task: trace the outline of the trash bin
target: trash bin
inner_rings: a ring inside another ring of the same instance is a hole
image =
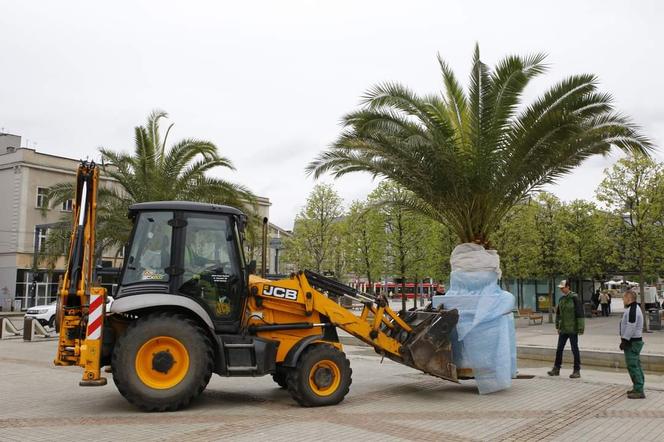
[[[652,330],[661,330],[662,328],[661,320],[660,311],[659,309],[650,309],[649,311],[648,309],[649,329]]]

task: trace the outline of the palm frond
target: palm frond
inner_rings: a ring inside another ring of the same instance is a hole
[[[420,96],[399,83],[382,83],[370,88],[362,98],[361,107],[343,117],[343,131],[336,141],[309,163],[305,171],[317,178],[326,173],[336,177],[359,171],[390,180],[409,190],[413,196],[407,206],[451,226],[462,240],[485,242],[511,208],[527,194],[559,179],[592,155],[605,155],[615,146],[626,152],[648,154],[653,145],[631,121],[614,110],[611,95],[598,91],[596,77],[588,74],[571,76],[556,84],[527,106],[521,103],[523,92],[532,79],[546,71],[545,55],[506,56],[492,69],[483,63],[477,45],[474,52],[468,91],[464,91],[447,63],[438,55],[444,90],[441,95]]]

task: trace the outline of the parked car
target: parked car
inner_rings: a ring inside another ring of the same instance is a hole
[[[42,326],[46,326],[53,327],[55,326],[57,307],[57,301],[54,301],[50,304],[34,306],[28,309],[25,316],[28,317],[32,317],[38,320]],[[106,303],[106,311],[108,312],[113,301],[113,296],[107,296]]]
[[[57,300],[51,303],[46,305],[41,305],[30,307],[27,311],[25,316],[34,318],[38,320],[42,326],[47,326],[54,327],[55,321],[57,306],[56,307]]]

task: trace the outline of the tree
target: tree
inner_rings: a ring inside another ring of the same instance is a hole
[[[330,270],[335,268],[335,263],[331,261],[334,247],[338,244],[337,230],[340,226],[340,219],[343,214],[342,201],[330,184],[317,184],[310,194],[305,205],[296,217],[292,237],[286,242],[284,259],[296,265],[300,268],[311,268],[320,273],[325,269]]]
[[[445,224],[436,222],[420,216],[425,233],[424,247],[422,251],[425,256],[425,262],[424,266],[426,270],[422,276],[427,276],[437,281],[447,281],[451,270],[449,258],[459,239],[455,231]]]
[[[154,111],[147,117],[146,126],[135,126],[135,144],[133,153],[119,152],[100,147],[103,173],[116,182],[117,186],[99,187],[97,237],[100,250],[112,246],[121,246],[127,241],[131,227],[126,215],[130,204],[147,201],[182,200],[197,201],[243,207],[254,202],[256,197],[244,186],[216,177],[210,177],[208,173],[218,167],[233,170],[232,161],[219,154],[217,146],[209,141],[192,138],[185,138],[168,147],[168,136],[174,124],[169,125],[163,136],[159,125],[168,115],[162,111]],[[75,190],[72,181],[55,185],[50,189],[49,200],[59,204],[73,197]]]
[[[369,293],[373,293],[373,283],[379,279],[384,267],[385,239],[385,228],[383,220],[378,210],[370,206],[365,202],[356,201],[351,204],[346,220],[348,250],[349,270],[355,273],[366,277],[369,289]]]
[[[515,206],[506,215],[495,234],[493,244],[501,257],[502,278],[506,285],[507,290],[510,291],[509,282],[511,278],[515,279],[517,284],[515,292],[519,308],[524,305],[523,294],[523,279],[537,275],[537,262],[540,255],[537,247],[539,236],[536,226],[536,216],[539,206],[528,200]]]
[[[548,295],[549,299],[548,318],[548,323],[553,323],[553,309],[555,276],[561,272],[562,261],[560,253],[561,247],[562,227],[560,221],[560,217],[561,205],[559,200],[553,195],[546,193],[541,193],[537,199],[538,209],[535,215],[535,227],[538,234],[538,240],[537,245],[539,252],[539,256],[538,265],[540,274],[547,277],[548,283]]]
[[[597,91],[597,78],[592,75],[575,75],[562,80],[528,106],[520,106],[523,91],[530,81],[545,71],[544,56],[540,54],[525,57],[507,56],[492,70],[480,60],[479,47],[475,47],[469,89],[464,91],[447,63],[439,57],[444,89],[443,94],[420,96],[399,83],[385,83],[374,86],[364,95],[361,108],[343,117],[344,130],[335,143],[308,165],[307,171],[317,177],[330,171],[336,178],[352,172],[365,171],[375,176],[388,178],[411,192],[401,204],[450,226],[463,242],[475,242],[486,245],[507,212],[530,192],[554,181],[594,154],[606,154],[614,145],[628,152],[648,152],[652,145],[628,119],[614,111],[611,96]]]
[[[562,237],[561,256],[562,266],[564,273],[580,281],[586,278],[603,278],[605,273],[613,245],[607,236],[606,219],[597,209],[594,203],[582,200],[575,200],[561,207],[560,219],[563,230]],[[583,301],[583,285],[581,284],[579,293]]]
[[[639,275],[641,308],[644,309],[644,294],[645,276],[648,271],[655,272],[657,265],[657,250],[662,228],[658,202],[660,198],[658,185],[662,172],[662,166],[645,156],[636,155],[620,160],[610,169],[605,172],[606,176],[596,191],[597,198],[618,216],[623,219],[623,234],[620,239],[627,265],[634,266]],[[644,331],[646,325],[644,320]]]
[[[405,287],[406,279],[410,277],[416,279],[424,273],[422,265],[425,261],[424,249],[427,230],[421,216],[413,213],[403,206],[390,204],[391,201],[398,201],[410,197],[409,192],[405,189],[391,182],[383,182],[369,195],[369,199],[374,205],[383,207],[381,211],[384,218],[386,238],[386,246],[385,255],[387,259],[386,268],[402,282],[402,310],[406,311],[406,298]]]

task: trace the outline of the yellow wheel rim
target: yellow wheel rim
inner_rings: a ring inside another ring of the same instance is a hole
[[[174,338],[166,336],[159,336],[149,340],[142,345],[136,354],[135,365],[136,372],[141,382],[150,387],[156,389],[168,389],[173,387],[180,383],[187,374],[189,367],[189,355],[184,345],[178,340]]]
[[[309,375],[309,386],[314,393],[319,396],[330,396],[338,389],[341,382],[341,371],[337,364],[330,360],[321,360],[312,366]]]

